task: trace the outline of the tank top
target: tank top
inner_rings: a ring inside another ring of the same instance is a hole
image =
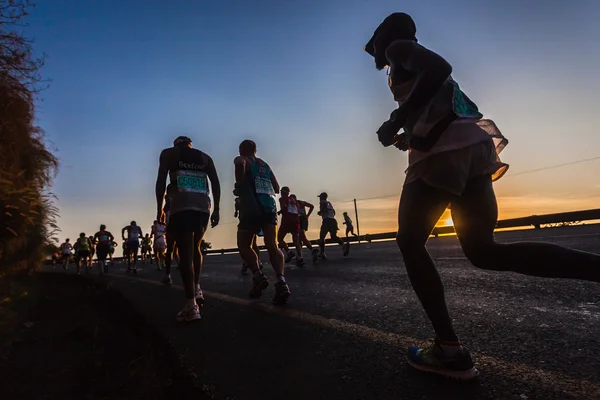
[[[302,217],[306,217],[307,214],[306,209],[305,202],[298,200],[297,203],[299,215]]]
[[[139,226],[129,226],[127,227],[128,237],[127,241],[138,241],[141,233]]]
[[[82,251],[89,251],[90,249],[89,242],[87,238],[87,237],[83,238],[79,238],[79,250]]]
[[[271,169],[267,163],[255,157],[246,157],[252,161],[252,165],[246,171],[246,194],[239,197],[249,203],[254,201],[258,208],[258,212],[262,214],[277,214],[277,209],[275,199],[275,191],[271,182]],[[247,204],[246,205],[244,212],[247,210]]]
[[[478,120],[483,117],[475,103],[468,98],[460,89],[459,84],[449,77],[442,85],[435,95],[413,115],[409,116],[403,130],[410,138],[410,147],[425,152],[431,149],[448,126],[458,118],[467,118]],[[396,67],[390,69],[388,83],[396,101],[401,104],[408,98],[418,77],[415,73]]]
[[[328,219],[335,219],[334,210],[332,205],[329,201],[325,200],[320,202],[320,206],[321,214],[323,220]]]
[[[107,231],[100,231],[95,235],[97,236],[99,241],[99,245],[108,245],[111,243],[110,238],[110,236]]]
[[[154,234],[157,239],[158,239],[164,236],[166,231],[166,227],[164,225],[160,224],[155,224],[153,228]]]
[[[209,213],[211,208],[209,180],[206,172],[205,159],[205,155],[199,150],[187,147],[176,147],[178,154],[178,159],[176,163],[176,167],[170,170],[170,180],[174,188],[170,196],[170,214],[172,215],[181,211],[185,211],[189,210]]]

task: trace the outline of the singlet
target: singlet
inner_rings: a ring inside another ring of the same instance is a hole
[[[307,215],[306,208],[306,204],[304,201],[298,200],[297,199],[297,204],[300,217],[306,217]]]
[[[143,246],[150,246],[150,238],[148,237],[149,238],[144,237],[143,239],[142,237],[142,242]]]
[[[297,201],[290,197],[286,199],[282,197],[278,200],[280,200],[280,204],[282,212],[283,219],[290,220],[297,220],[299,217],[299,213]]]
[[[328,219],[333,219],[335,218],[334,211],[332,204],[328,201],[323,199],[320,203],[320,208],[321,216],[323,220]]]
[[[95,234],[95,235],[98,239],[98,244],[100,245],[107,246],[111,244],[111,242],[110,238],[112,235],[107,231],[100,231]]]
[[[349,218],[351,217],[345,216],[344,219],[347,225],[352,225],[352,220]]]
[[[246,157],[246,159],[252,161],[252,165],[246,169],[246,181],[240,197],[242,201],[240,205],[240,212],[252,214],[277,214],[277,209],[275,199],[274,200],[275,192],[271,180],[271,170],[268,164],[262,160],[255,157]],[[251,204],[257,207],[250,207]],[[254,208],[252,211],[250,208]]]
[[[174,147],[171,151],[176,154],[173,164],[169,166],[170,181],[173,186],[173,190],[170,194],[170,215],[187,210],[209,213],[211,208],[209,179],[206,170],[206,162],[210,160],[208,156],[199,150],[187,147]]]
[[[166,230],[166,227],[162,224],[161,224],[158,223],[153,226],[153,230],[154,236],[158,239],[162,238],[165,234]]]
[[[127,241],[139,241],[139,238],[141,234],[141,229],[140,227],[136,225],[137,226],[127,226],[126,229],[128,233],[128,236]]]
[[[72,247],[70,243],[66,243],[66,242],[62,244],[61,247],[63,254],[70,254],[71,250]]]
[[[85,238],[80,238],[78,239],[79,243],[79,251],[88,251],[90,250],[90,246],[89,241],[87,237],[83,237]]]
[[[458,118],[467,118],[475,120],[480,120],[483,116],[478,110],[476,104],[467,97],[460,89],[459,85],[450,76],[442,85],[433,97],[413,115],[409,116],[403,131],[410,136],[410,147],[425,152],[432,148],[448,126]],[[390,69],[390,73],[388,83],[396,101],[401,104],[408,98],[418,77],[417,73],[397,67]]]

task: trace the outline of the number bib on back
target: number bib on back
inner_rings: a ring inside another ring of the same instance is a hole
[[[199,171],[181,170],[176,171],[177,183],[177,190],[180,192],[187,192],[207,194],[208,192],[208,182],[206,173]]]
[[[287,209],[288,213],[293,214],[298,214],[298,209],[296,205],[289,203]]]
[[[274,196],[275,195],[275,191],[270,180],[256,175],[255,179],[255,183],[256,193],[261,194],[265,194],[270,196]]]

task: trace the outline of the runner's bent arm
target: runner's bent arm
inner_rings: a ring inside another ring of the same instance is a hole
[[[122,230],[122,239],[125,240],[125,238],[124,234],[128,227],[124,227]]]
[[[213,192],[214,207],[214,211],[219,211],[220,207],[221,190],[220,183],[214,163],[211,157],[208,157],[207,174],[210,180],[212,192]]]
[[[307,218],[310,217],[310,216],[314,210],[314,205],[310,204],[312,203],[304,202],[305,208],[306,206],[309,210],[307,214]]]
[[[161,216],[163,208],[163,202],[165,194],[166,188],[166,182],[169,170],[168,169],[168,155],[167,150],[163,150],[160,155],[159,160],[159,165],[155,189],[157,205],[157,217]]]
[[[235,187],[236,189],[243,183],[245,175],[246,169],[246,161],[245,157],[239,156],[234,159],[235,181]]]

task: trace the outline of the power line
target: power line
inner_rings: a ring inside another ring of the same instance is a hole
[[[584,159],[569,162],[535,169],[523,171],[512,174],[507,174],[504,178],[512,177],[527,174],[544,171],[546,170],[559,168],[592,161],[600,160],[600,156]],[[357,201],[373,200],[389,198],[394,197],[399,197],[400,193],[394,194],[364,198],[356,198]],[[338,200],[338,202],[351,202],[355,199],[351,199],[349,200]]]
[[[587,162],[598,160],[600,159],[600,155],[592,158],[584,159],[556,165],[530,170],[520,172],[513,174],[509,174],[504,178],[517,176],[541,171],[563,167],[577,164]]]

